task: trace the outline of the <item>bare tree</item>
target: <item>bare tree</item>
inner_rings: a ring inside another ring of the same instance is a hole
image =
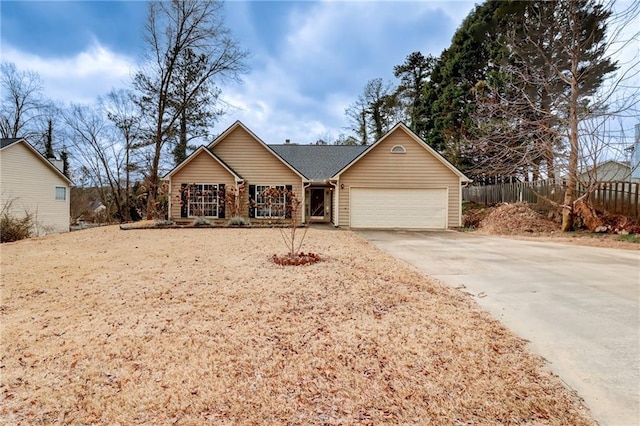
[[[350,129],[356,134],[362,145],[365,145],[371,142],[370,137],[371,135],[375,141],[379,139],[395,124],[404,118],[404,111],[398,94],[391,82],[385,83],[382,78],[377,78],[368,81],[364,88],[362,93],[353,104],[350,105],[345,111],[346,117],[350,124]]]
[[[43,97],[43,84],[39,75],[32,71],[19,71],[14,64],[5,62],[0,64],[2,97],[2,105],[0,109],[0,135],[4,138],[15,138],[20,137],[31,138],[37,133],[34,128],[33,123],[41,113],[46,103]]]
[[[140,123],[141,119],[139,111],[134,102],[133,94],[129,91],[122,89],[116,90],[114,89],[104,97],[100,99],[100,104],[109,119],[118,131],[124,153],[124,215],[123,220],[131,220],[131,177],[132,173],[138,170],[138,165],[134,158],[134,151],[140,147]]]
[[[573,230],[576,203],[588,198],[589,190],[579,199],[576,192],[582,165],[589,155],[594,163],[610,142],[603,142],[607,136],[603,131],[609,127],[606,123],[637,111],[638,99],[637,81],[639,64],[637,57],[620,69],[614,59],[618,50],[629,46],[629,40],[637,40],[637,33],[629,37],[624,31],[637,17],[639,7],[637,3],[621,17],[613,14],[613,2],[605,4],[584,0],[576,1],[561,0],[548,2],[518,3],[523,10],[517,25],[512,25],[505,38],[506,46],[510,55],[509,60],[494,76],[496,80],[486,82],[489,88],[475,86],[478,92],[485,92],[475,118],[481,135],[478,144],[480,150],[475,153],[476,167],[496,166],[504,173],[520,177],[555,177],[561,172],[566,178],[565,198],[562,203],[562,231]]]
[[[371,119],[370,124],[370,128],[373,132],[375,140],[380,139],[399,119],[401,115],[401,106],[396,94],[395,90],[390,82],[384,83],[380,77],[369,81],[365,86],[363,93],[363,98],[367,105],[367,113]]]
[[[126,158],[124,146],[121,142],[115,142],[118,138],[104,115],[103,110],[81,105],[71,105],[65,116],[65,120],[68,127],[75,158],[80,167],[81,173],[90,180],[91,184],[98,189],[102,203],[107,207],[111,206],[115,208],[115,214],[121,221],[125,221],[124,199],[123,176]]]
[[[367,145],[369,142],[367,111],[367,104],[362,96],[359,96],[355,102],[345,109],[345,115],[349,123],[349,129],[356,135],[358,140],[361,145]]]
[[[142,109],[144,117],[148,117],[148,141],[153,151],[149,179],[149,192],[147,210],[147,218],[153,218],[158,192],[159,171],[163,149],[168,141],[177,134],[177,126],[184,112],[195,100],[202,87],[214,80],[228,79],[235,80],[246,70],[244,62],[247,54],[231,36],[230,32],[224,25],[222,13],[222,4],[216,1],[174,0],[170,2],[150,2],[145,30],[145,40],[147,47],[148,60],[143,68],[135,75],[134,86],[138,93],[138,103]],[[190,50],[202,64],[197,75],[192,79],[182,95],[182,102],[176,102],[174,82],[179,73],[181,59],[186,59]]]

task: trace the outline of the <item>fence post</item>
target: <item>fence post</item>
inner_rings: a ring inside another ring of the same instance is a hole
[[[636,188],[636,201],[634,205],[634,212],[637,218],[640,218],[640,215],[638,211],[638,204],[640,201],[640,183],[636,182],[635,186]]]

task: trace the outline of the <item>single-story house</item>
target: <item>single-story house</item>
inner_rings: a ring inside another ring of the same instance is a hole
[[[59,168],[46,158],[23,138],[0,139],[0,207],[6,212],[17,217],[24,217],[25,213],[31,214],[34,222],[33,234],[38,235],[69,231],[70,219],[70,189],[72,183]]]
[[[265,143],[242,123],[237,121],[207,146],[202,146],[166,175],[170,187],[169,217],[177,222],[193,220],[197,215],[216,220],[229,219],[229,199],[224,195],[232,188],[240,194],[239,205],[243,206],[240,213],[254,222],[270,221],[287,219],[286,199],[266,199],[265,190],[273,187],[291,190],[301,200],[300,221],[305,222],[323,222],[346,228],[365,228],[442,229],[461,226],[461,187],[471,181],[423,141],[401,122],[370,146],[302,145],[291,144],[269,145]]]

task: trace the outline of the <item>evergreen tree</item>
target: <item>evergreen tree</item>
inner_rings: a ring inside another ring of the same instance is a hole
[[[48,125],[45,138],[45,151],[46,157],[50,159],[52,158],[56,158],[55,153],[53,147],[53,135],[52,137],[53,129],[53,124],[51,119],[48,120]]]
[[[444,154],[446,158],[463,171],[467,170],[471,164],[467,151],[466,141],[470,140],[474,130],[471,116],[475,109],[473,89],[477,82],[485,79],[489,70],[497,65],[491,62],[491,54],[497,49],[494,35],[495,27],[494,14],[500,2],[496,0],[490,0],[477,7],[463,22],[461,26],[455,33],[449,48],[443,51],[438,61],[434,64],[430,80],[425,87],[424,98],[431,117],[424,121],[423,136],[428,144]]]
[[[399,97],[403,102],[409,122],[409,127],[416,133],[421,135],[424,120],[427,113],[426,104],[424,100],[424,95],[425,85],[429,78],[436,60],[433,56],[429,55],[425,57],[421,52],[414,52],[407,56],[403,64],[394,67],[394,73],[395,77],[400,78],[400,84],[397,89],[397,93]]]
[[[65,148],[61,152],[61,159],[63,162],[63,173],[67,178],[71,179],[70,168],[68,154]]]
[[[210,81],[201,81],[207,67],[206,56],[203,54],[197,55],[190,47],[178,58],[172,92],[174,101],[172,107],[178,109],[179,115],[176,142],[173,150],[174,164],[179,164],[187,158],[187,152],[190,147],[189,143],[194,139],[207,137],[218,118],[224,112],[216,107],[220,90]]]

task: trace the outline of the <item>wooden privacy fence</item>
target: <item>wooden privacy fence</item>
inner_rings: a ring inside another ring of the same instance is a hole
[[[561,205],[564,199],[566,185],[565,181],[543,180],[534,182],[521,182],[479,186],[470,186],[463,188],[463,200],[488,205],[503,203],[526,202],[540,205],[551,206],[544,198],[546,198]],[[599,183],[590,195],[589,199],[593,206],[598,209],[633,217],[640,218],[640,182],[626,182],[617,181]],[[577,190],[579,196],[584,195],[586,188],[579,184]]]

